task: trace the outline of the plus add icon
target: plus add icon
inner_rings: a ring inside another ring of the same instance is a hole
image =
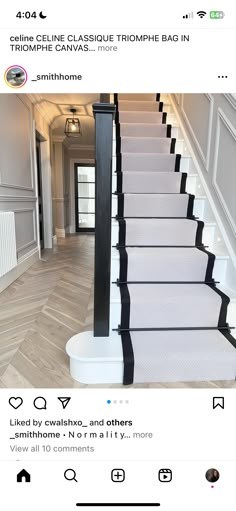
[[[122,469],[113,469],[111,473],[111,480],[114,482],[124,482],[125,478],[125,471]]]

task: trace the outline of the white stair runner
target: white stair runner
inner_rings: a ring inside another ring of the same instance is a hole
[[[122,159],[121,157],[122,165],[122,172],[131,171],[139,171],[146,172],[144,171],[154,172],[152,171],[161,172],[173,172],[177,170],[176,167],[178,160],[178,155],[174,154],[163,154],[147,153],[149,154],[141,153],[122,153]]]
[[[164,137],[168,136],[168,125],[164,124],[147,124],[141,123],[143,124],[127,123],[122,123],[120,127],[120,133],[121,137],[138,137],[142,138],[147,137]],[[169,132],[171,131],[169,128]]]
[[[118,282],[113,284],[114,316],[116,323],[112,327],[121,333],[124,359],[124,384],[163,381],[188,381],[236,379],[236,342],[229,332],[226,320],[228,297],[218,290],[212,278],[215,257],[204,248],[202,241],[203,222],[193,217],[193,197],[185,192],[187,174],[179,173],[181,155],[174,154],[175,140],[171,138],[171,127],[166,124],[167,118],[160,98],[153,94],[118,95],[117,135],[117,222],[119,227],[118,246],[120,266]]]
[[[123,239],[122,232],[122,221],[120,221],[120,244],[124,244],[128,246],[132,245],[139,246],[137,245],[158,246],[195,246],[198,229],[200,224],[195,220],[170,218],[172,219],[131,219],[129,218],[125,220],[126,227],[125,240]]]
[[[148,198],[146,194],[130,194],[126,193],[122,198],[124,202],[124,207],[123,216],[128,217],[186,217],[188,208],[190,203],[191,196],[187,194],[157,194],[148,194]]]
[[[121,151],[124,153],[154,153],[171,153],[171,146],[173,142],[171,138],[161,137],[139,137],[129,136],[123,137],[122,135],[121,142]]]
[[[129,264],[127,270],[126,279],[128,282],[153,281],[159,282],[164,281],[176,281],[205,282],[206,274],[209,258],[207,253],[196,248],[171,248],[167,247],[157,248],[130,248],[126,249]],[[169,270],[165,272],[163,270],[165,266]],[[122,252],[119,257],[122,258]]]
[[[143,193],[147,194],[152,193],[180,193],[181,189],[181,184],[184,179],[186,179],[186,174],[184,175],[178,172],[148,172],[136,171],[126,172],[123,170],[117,178],[121,180],[123,186],[119,187],[118,191],[126,193]],[[148,196],[147,199],[148,202]]]
[[[218,330],[213,331],[177,331],[147,332],[136,332],[131,332],[132,343],[135,356],[134,375],[133,383],[167,382],[225,380],[235,380],[235,348]]]
[[[129,328],[166,328],[195,327],[217,327],[219,319],[222,302],[222,298],[210,287],[204,284],[192,284],[188,283],[184,284],[128,284],[128,289],[130,297],[130,313]]]

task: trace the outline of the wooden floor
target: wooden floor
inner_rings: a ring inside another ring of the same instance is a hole
[[[0,388],[67,388],[88,387],[72,381],[69,371],[69,361],[65,351],[66,342],[74,334],[84,330],[92,329],[94,237],[90,235],[70,236],[60,241],[53,251],[46,250],[43,254],[43,259],[35,264],[8,288],[0,294]],[[236,387],[235,381],[230,382],[188,383],[135,385],[131,388],[214,388],[218,387],[227,388]],[[119,385],[99,385],[100,388],[119,388]]]

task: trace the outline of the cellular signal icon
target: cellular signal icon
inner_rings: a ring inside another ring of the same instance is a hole
[[[192,12],[189,13],[183,16],[183,19],[190,19],[194,17],[194,13]]]

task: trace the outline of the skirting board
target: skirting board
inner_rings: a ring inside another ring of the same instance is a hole
[[[18,278],[32,266],[35,262],[39,260],[39,249],[37,248],[32,251],[26,256],[25,256],[23,260],[18,262],[17,266],[15,267],[7,273],[0,278],[0,293],[4,290],[9,286]]]
[[[121,337],[117,334],[113,332],[112,336],[95,338],[92,331],[87,331],[75,335],[67,342],[66,351],[70,358],[70,372],[73,379],[83,384],[123,384],[123,378],[124,368],[123,359],[123,354],[121,341]]]
[[[57,238],[65,238],[66,236],[66,234],[65,229],[57,228],[56,229],[56,234]]]

